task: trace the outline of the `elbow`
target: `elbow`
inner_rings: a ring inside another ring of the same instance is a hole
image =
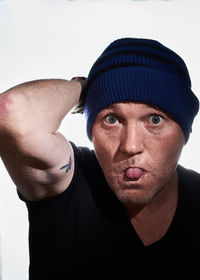
[[[13,134],[20,133],[21,130],[19,126],[20,105],[18,95],[13,94],[9,92],[5,92],[5,93],[0,94],[0,135],[1,137],[6,136],[12,136]]]
[[[13,97],[9,94],[5,93],[2,93],[0,96],[0,120],[4,120],[8,118],[9,116],[9,112],[11,111],[14,104],[14,102]]]

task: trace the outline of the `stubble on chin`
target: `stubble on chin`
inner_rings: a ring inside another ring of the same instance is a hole
[[[165,182],[164,178],[160,178],[158,179],[155,174],[151,174],[151,178],[147,175],[145,179],[144,178],[139,182],[135,182],[137,181],[126,183],[128,182],[123,182],[123,181],[122,177],[116,175],[114,176],[110,174],[110,176],[107,176],[106,180],[107,180],[109,186],[115,195],[125,206],[127,205],[131,206],[140,207],[145,205],[151,202],[161,191],[164,188]]]

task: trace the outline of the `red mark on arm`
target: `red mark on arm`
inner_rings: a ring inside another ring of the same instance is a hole
[[[12,98],[7,95],[1,94],[0,97],[0,117],[3,118],[7,117],[9,114],[10,106],[13,105],[13,101]]]

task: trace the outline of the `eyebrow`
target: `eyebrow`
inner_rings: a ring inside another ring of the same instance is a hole
[[[162,112],[165,113],[163,110],[155,105],[141,102],[128,101],[126,102],[121,102],[124,103],[130,103],[141,104],[145,105],[149,108],[151,108]],[[111,104],[104,109],[113,109],[117,108],[117,103],[113,103],[115,104]]]
[[[156,110],[157,111],[163,114],[171,119],[174,119],[171,115],[163,110],[157,106],[152,104],[141,102],[128,101],[126,102],[121,102],[124,103],[129,103],[142,104],[146,106],[147,108]],[[108,107],[104,108],[108,110],[111,109],[118,109],[117,103],[113,103],[115,104],[110,104]]]
[[[148,108],[150,108],[154,109],[163,114],[169,118],[173,120],[174,120],[174,118],[171,114],[166,112],[160,108],[154,105],[148,104],[146,104]],[[144,102],[143,104],[145,104]]]

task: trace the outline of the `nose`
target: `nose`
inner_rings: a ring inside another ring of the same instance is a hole
[[[122,132],[121,139],[121,143],[120,148],[121,152],[122,152],[129,155],[130,156],[134,156],[132,155],[138,154],[143,152],[144,144],[144,136],[142,132],[142,129],[136,124],[132,124],[124,127],[124,131]]]

